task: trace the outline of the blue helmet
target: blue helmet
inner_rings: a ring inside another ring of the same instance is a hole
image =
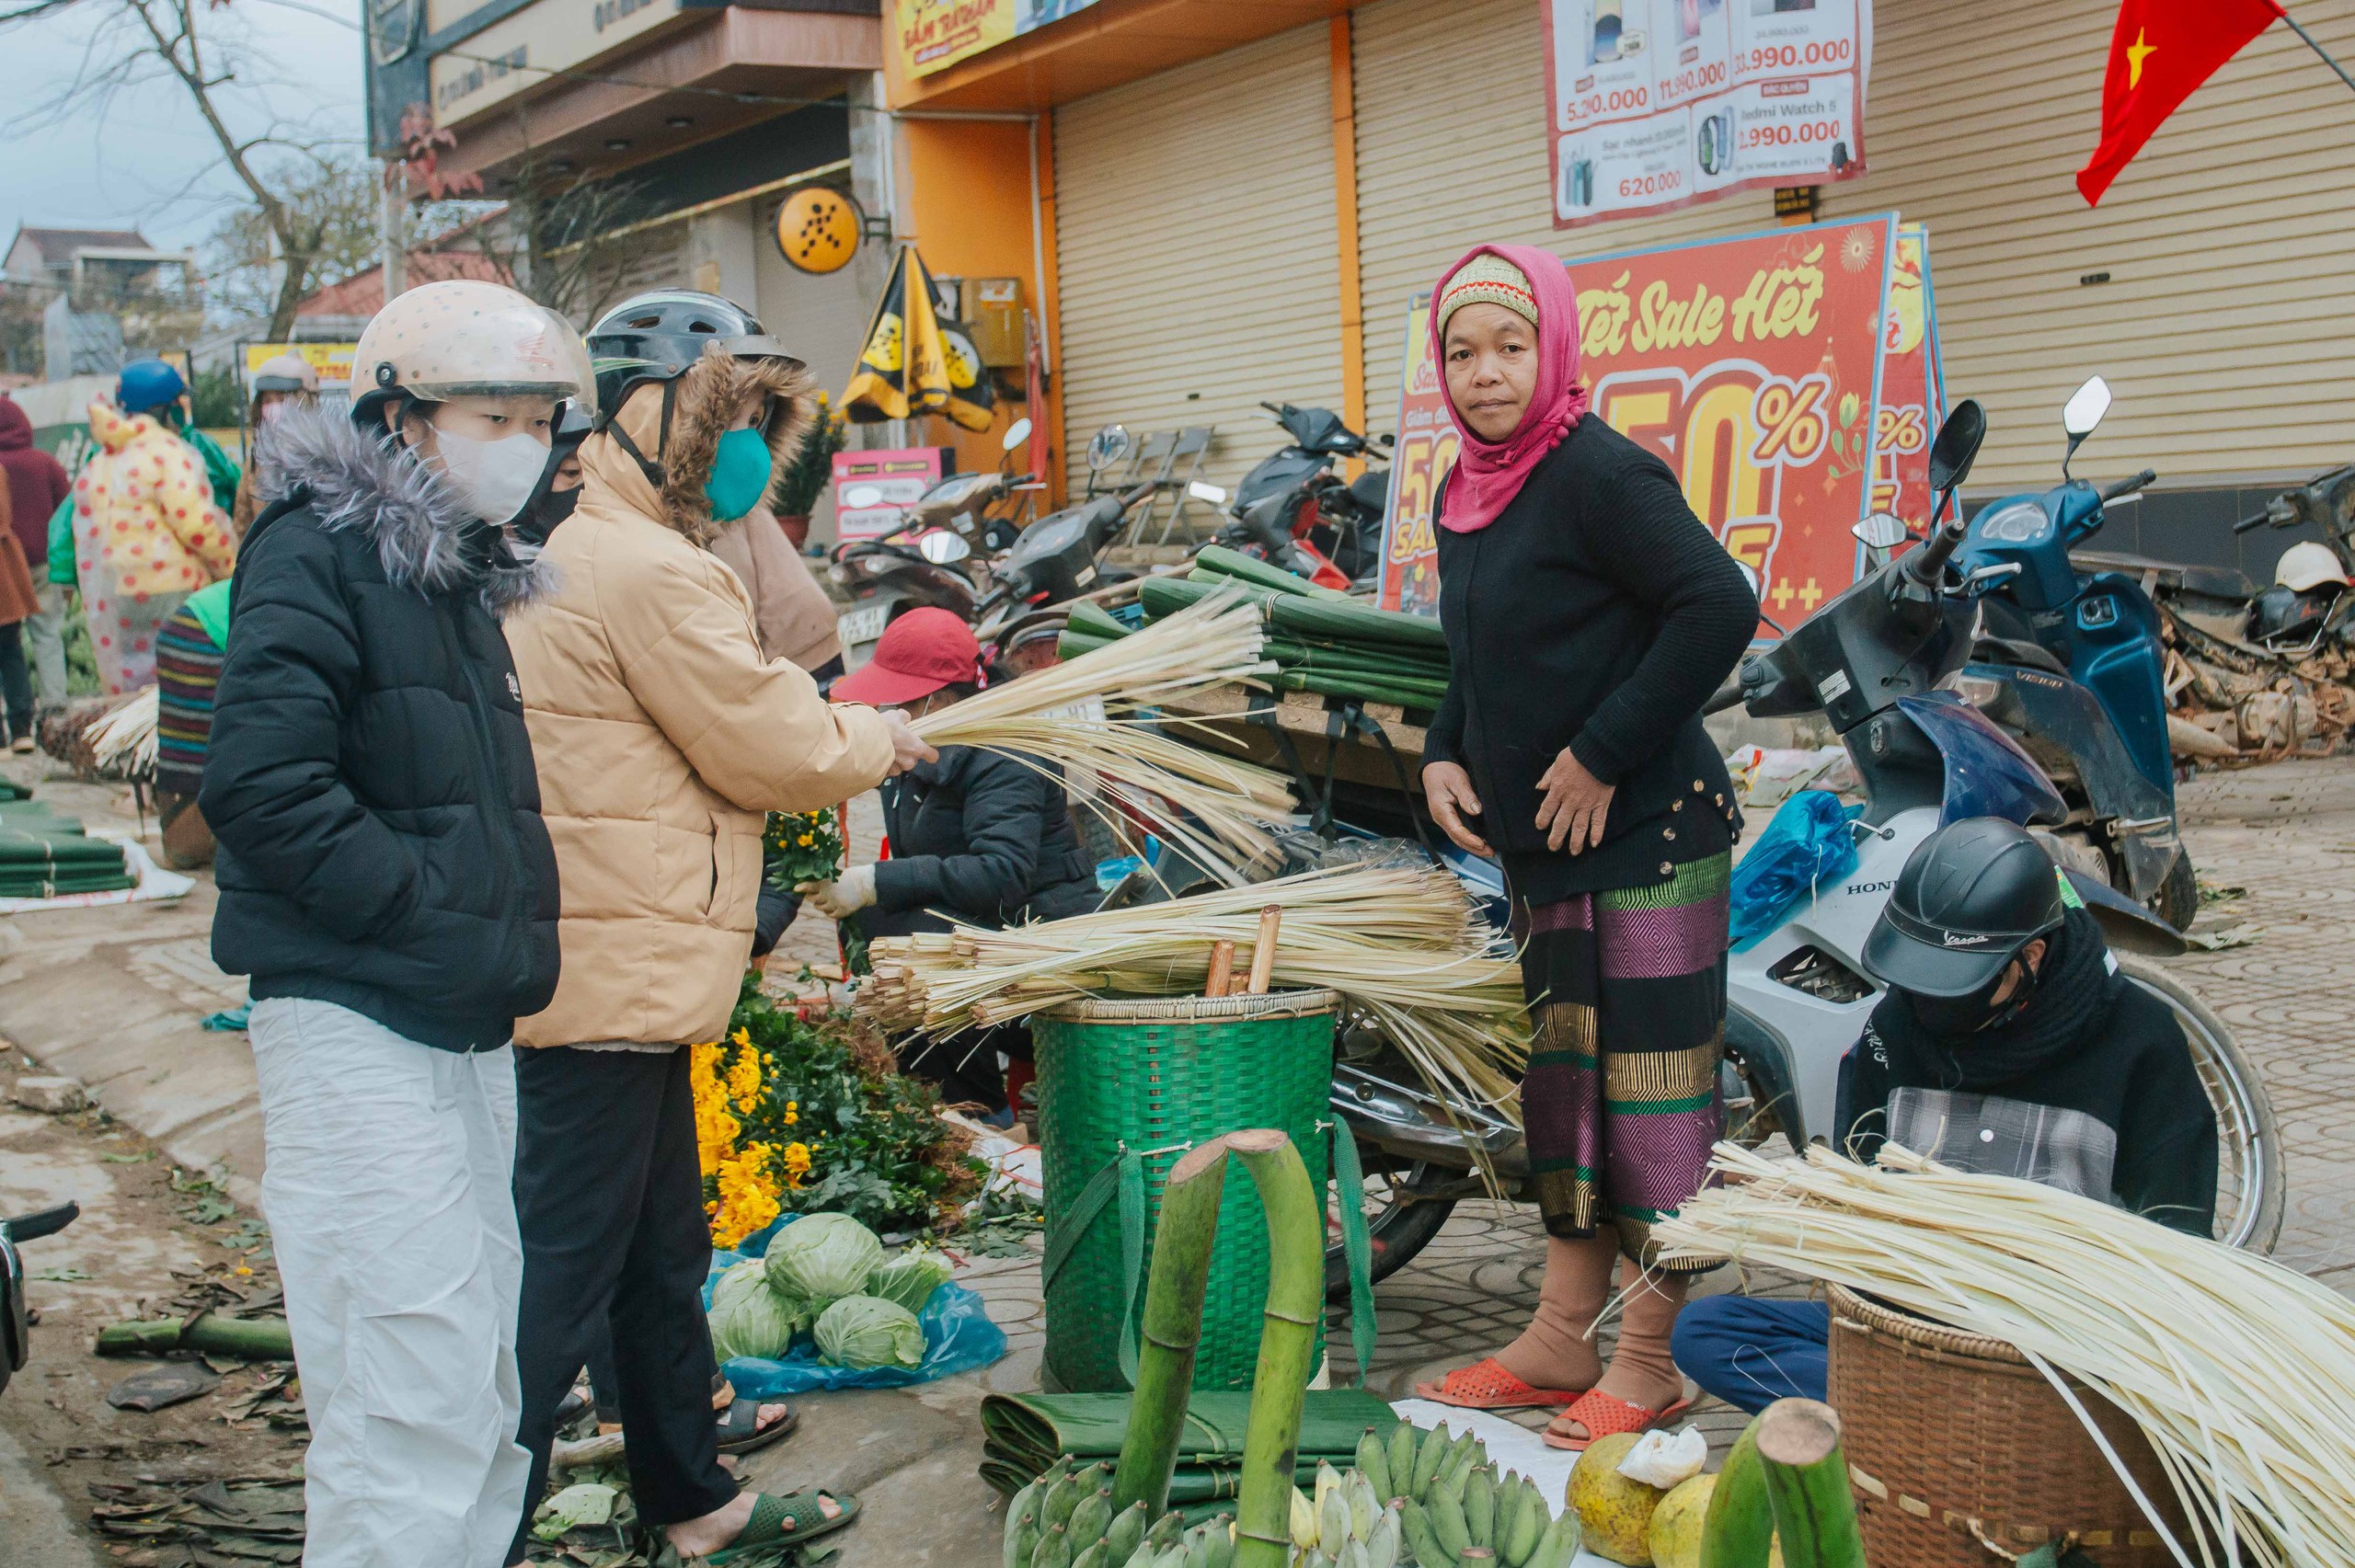
[[[116,405],[126,414],[147,412],[174,403],[188,391],[185,382],[174,367],[158,359],[145,359],[122,367],[116,390]]]

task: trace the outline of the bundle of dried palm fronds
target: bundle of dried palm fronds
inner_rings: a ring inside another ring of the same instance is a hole
[[[2150,1438],[2194,1528],[2189,1540],[2168,1539],[2177,1561],[2342,1568],[2355,1561],[2355,1303],[2269,1260],[2171,1230],[2111,1206],[2028,1182],[1959,1173],[1890,1144],[1874,1168],[1812,1149],[1804,1163],[1720,1145],[1712,1167],[1738,1183],[1704,1191],[1651,1232],[1667,1261],[1736,1259],[1837,1283],[1928,1319],[2012,1344],[2059,1389],[2131,1491],[2134,1483],[2062,1376],[2074,1377],[2127,1411]]]
[[[875,973],[858,993],[857,1009],[886,1027],[941,1035],[1007,1022],[1062,1002],[1097,995],[1178,995],[1202,991],[1214,942],[1233,941],[1238,968],[1254,957],[1262,908],[1277,904],[1283,911],[1271,977],[1276,989],[1334,989],[1399,1047],[1433,1090],[1518,1119],[1518,1082],[1527,1059],[1529,1032],[1517,961],[1493,949],[1494,935],[1452,875],[1433,867],[1341,867],[1166,902],[995,931],[959,925],[949,933],[877,940],[870,951]]]
[[[1257,605],[1223,595],[1101,648],[1001,684],[916,721],[914,728],[934,745],[964,745],[1059,764],[1069,777],[1093,779],[1101,795],[1234,887],[1274,866],[1281,856],[1269,827],[1290,822],[1296,808],[1289,782],[1272,771],[1187,744],[1174,736],[1190,722],[1145,711],[1174,697],[1267,674],[1277,667],[1261,658],[1261,620]]]
[[[151,684],[119,704],[89,725],[83,737],[92,752],[96,770],[101,777],[144,779],[153,777],[157,754],[158,688]]]

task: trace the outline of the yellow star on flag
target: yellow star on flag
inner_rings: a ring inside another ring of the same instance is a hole
[[[2156,47],[2146,43],[2146,30],[2139,29],[2136,41],[2126,50],[2130,64],[2130,90],[2139,86],[2146,57],[2156,51]]]

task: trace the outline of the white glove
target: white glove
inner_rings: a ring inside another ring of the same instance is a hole
[[[797,891],[802,894],[826,917],[839,921],[875,904],[877,898],[877,868],[871,864],[849,870],[839,880],[807,882],[797,885]]]

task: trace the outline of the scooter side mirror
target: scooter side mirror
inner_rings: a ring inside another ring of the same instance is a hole
[[[1132,437],[1123,426],[1116,423],[1101,428],[1091,440],[1086,453],[1086,464],[1091,473],[1099,474],[1112,467],[1128,455],[1132,446]]]
[[[1229,498],[1228,490],[1215,485],[1200,481],[1192,481],[1188,484],[1188,494],[1191,498],[1204,502],[1214,507],[1223,507]]]
[[[1001,441],[1001,451],[1008,455],[1029,440],[1033,429],[1032,422],[1025,418],[1017,420],[1006,431]]]
[[[2105,378],[2097,374],[2085,382],[2069,399],[2063,409],[2063,427],[2073,443],[2081,442],[2097,428],[2112,403],[2113,396]]]
[[[971,549],[965,540],[955,533],[945,532],[931,532],[922,536],[918,542],[918,550],[926,561],[936,565],[945,566],[968,558]]]
[[[1852,534],[1867,547],[1877,549],[1893,549],[1913,537],[1905,523],[1891,513],[1881,511],[1874,513],[1854,525]]]
[[[1967,475],[1983,441],[1986,427],[1983,410],[1975,399],[1964,399],[1949,413],[1933,442],[1927,471],[1932,490],[1944,494],[1959,486]]]

